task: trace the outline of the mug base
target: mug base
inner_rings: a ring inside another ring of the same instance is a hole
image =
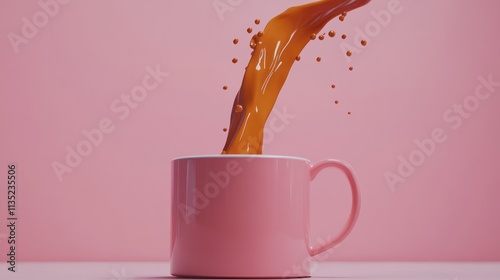
[[[240,275],[228,276],[218,276],[214,275],[208,276],[197,275],[179,274],[172,273],[171,275],[178,278],[205,279],[215,279],[213,278],[222,279],[292,279],[307,278],[311,278],[311,276],[310,275],[298,276],[285,276],[287,277],[279,276],[244,276]]]

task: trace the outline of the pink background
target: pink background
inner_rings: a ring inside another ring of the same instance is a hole
[[[308,2],[299,0],[275,1],[115,1],[75,1],[59,6],[59,11],[16,51],[8,39],[11,32],[21,36],[24,16],[31,22],[34,14],[44,20],[38,1],[4,1],[0,2],[0,217],[3,225],[6,217],[6,176],[8,163],[16,162],[18,167],[18,258],[22,260],[168,260],[169,254],[170,159],[178,156],[219,153],[224,143],[230,108],[249,55],[247,27],[262,29],[267,21],[288,6]],[[265,153],[300,156],[316,161],[326,158],[342,159],[350,163],[357,172],[362,194],[362,211],[355,230],[336,250],[324,257],[330,260],[390,260],[471,261],[500,260],[500,176],[498,160],[500,156],[500,86],[494,86],[488,99],[475,104],[473,96],[480,77],[500,81],[500,39],[498,34],[500,2],[493,0],[472,1],[438,0],[375,0],[365,7],[349,14],[344,22],[333,20],[324,31],[337,30],[337,37],[313,41],[301,54],[302,60],[295,65],[276,105],[277,111],[294,115],[284,122],[274,115],[280,128],[269,133]],[[339,174],[326,172],[317,178],[312,196],[312,232],[315,240],[338,230],[346,217],[349,205],[347,182]],[[114,127],[70,173],[64,173],[60,183],[52,167],[53,162],[65,163],[66,146],[74,148],[85,139],[81,131],[96,129],[103,118],[108,118]],[[141,84],[149,68],[157,67],[170,74],[125,117],[111,110],[111,104]],[[389,172],[398,174],[399,158],[422,155],[414,141],[430,137],[433,129],[441,129],[446,136],[411,174],[391,187],[384,176]],[[474,109],[465,119],[452,112],[453,121],[446,121],[442,115],[465,100]],[[372,13],[385,13],[389,2],[399,2],[397,12],[381,27]],[[349,63],[339,46],[341,33],[347,34],[346,42],[357,48]],[[369,45],[363,48],[355,40],[356,28],[369,30]],[[0,226],[0,258],[6,258],[6,226]],[[226,3],[230,9],[218,15],[213,4]],[[263,21],[258,27],[253,22],[256,17]],[[241,39],[238,45],[231,44],[234,37]],[[233,57],[240,58],[237,64],[230,63]],[[464,122],[453,130],[459,118]],[[320,63],[314,61],[317,56],[324,58]]]

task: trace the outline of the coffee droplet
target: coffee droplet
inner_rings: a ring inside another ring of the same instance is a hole
[[[344,16],[340,16],[339,19],[340,21],[344,21],[345,17]]]
[[[298,61],[300,61],[301,58],[299,54],[298,56],[296,56],[295,60]]]
[[[252,28],[248,27],[250,28],[247,28],[247,33],[252,33],[253,29],[252,31]]]
[[[347,37],[346,34],[343,34],[341,38],[344,39],[348,38]]]
[[[348,112],[348,115],[351,115],[351,112]]]
[[[227,132],[228,129],[227,128],[223,128],[223,131],[226,132]]]
[[[233,58],[232,61],[233,63],[237,63],[238,61],[238,59],[237,58]]]
[[[330,30],[328,34],[330,37],[334,37],[336,35],[335,31],[331,30],[331,32]]]
[[[352,56],[352,52],[351,51],[347,51],[346,54],[348,57]]]
[[[336,87],[335,83],[334,85],[333,83],[331,86],[332,89]]]
[[[260,24],[260,19],[255,19],[255,21],[254,21],[256,25]]]
[[[237,44],[239,41],[236,37],[233,41],[233,44]]]
[[[235,112],[239,113],[240,112],[244,109],[243,108],[241,105],[237,105],[235,108]]]
[[[345,17],[346,15],[347,17],[347,12],[345,10],[344,13],[343,11],[341,15]]]
[[[322,61],[321,60],[321,57],[317,57],[316,60],[318,62]]]
[[[353,69],[352,65],[350,68],[349,66],[349,70],[352,71]]]
[[[361,44],[362,46],[366,46],[367,45],[367,41],[365,40],[361,40]]]
[[[250,48],[255,49],[257,45],[256,41],[255,41],[253,37],[250,42]]]
[[[325,37],[324,34],[321,35],[317,38],[320,40],[324,40]]]
[[[223,90],[227,90],[229,88],[227,86],[223,86]]]
[[[248,68],[244,75],[242,84],[235,98],[236,102],[230,107],[231,113],[231,121],[226,134],[227,140],[221,154],[262,154],[262,148],[265,137],[261,135],[264,128],[264,120],[268,118],[282,88],[293,64],[304,47],[308,44],[326,44],[330,42],[311,42],[325,32],[334,37],[336,33],[329,33],[328,29],[321,30],[327,23],[338,24],[337,19],[342,12],[350,10],[366,4],[369,0],[325,0],[290,8],[273,18],[269,22],[262,22],[262,26],[253,24],[250,17],[245,25],[251,30],[255,28],[246,38],[253,38],[256,51],[248,64]],[[337,93],[336,88],[328,90],[328,82],[340,82],[329,75],[320,86],[333,97],[326,96],[329,106],[340,114],[347,113],[348,103],[340,105],[338,98],[342,98],[342,85]],[[305,61],[301,63],[314,64],[314,60],[322,60],[323,53],[316,52],[306,56]],[[317,67],[325,66],[331,62],[328,56],[326,61],[317,62]],[[354,45],[360,47],[359,42],[366,37],[362,36],[354,39]],[[267,32],[265,37],[260,38],[256,35],[259,30]],[[340,37],[343,33],[345,40],[347,31],[338,29]],[[358,54],[354,46],[343,50],[344,54],[352,48]],[[347,67],[352,66],[347,63],[339,67]],[[242,111],[237,113],[238,105],[240,105]],[[241,63],[232,67],[239,69]],[[224,2],[234,3],[238,1],[232,0]],[[246,32],[243,25],[240,32]],[[265,98],[261,98],[265,88]],[[331,106],[332,101],[339,105]],[[260,113],[258,117],[252,116],[256,113]],[[241,37],[238,33],[230,36],[236,36]],[[231,59],[231,53],[226,59]],[[354,38],[354,34],[348,32]],[[243,38],[242,44],[246,44]],[[336,41],[337,37],[331,39]],[[357,73],[346,73],[352,75]],[[267,24],[266,29],[262,28]]]
[[[263,32],[261,31],[260,30],[257,34],[258,37],[262,37],[263,36]]]

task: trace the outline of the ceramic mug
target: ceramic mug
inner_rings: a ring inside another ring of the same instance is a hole
[[[177,158],[172,161],[172,196],[171,275],[185,277],[236,278],[263,278],[306,277],[310,276],[309,258],[333,247],[344,239],[351,231],[358,217],[360,205],[359,193],[354,173],[348,164],[335,160],[325,160],[313,165],[307,159],[284,156],[250,155],[212,155]],[[320,171],[329,167],[340,169],[348,179],[352,194],[352,207],[348,220],[340,233],[328,242],[317,247],[310,246],[309,237],[309,189],[310,183]],[[292,272],[292,268],[302,266],[299,272]]]

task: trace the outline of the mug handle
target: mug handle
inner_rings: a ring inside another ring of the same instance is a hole
[[[352,204],[351,211],[349,217],[342,230],[336,237],[325,244],[316,247],[308,246],[308,252],[310,256],[314,256],[320,253],[332,248],[336,245],[343,241],[352,230],[356,222],[359,215],[360,207],[360,198],[358,186],[353,172],[351,167],[346,163],[336,160],[326,160],[317,163],[311,166],[310,173],[310,181],[313,181],[320,171],[328,167],[331,167],[339,169],[345,174],[348,179],[350,186],[352,194]]]

